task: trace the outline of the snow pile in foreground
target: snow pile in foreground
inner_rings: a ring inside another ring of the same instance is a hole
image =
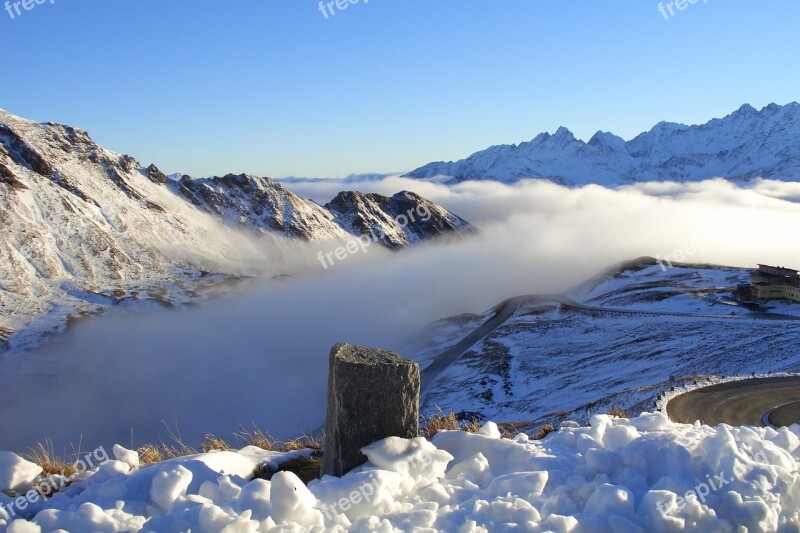
[[[340,479],[327,477],[305,487],[293,473],[278,473],[269,481],[250,478],[257,463],[281,460],[278,454],[247,448],[239,452],[216,452],[138,468],[136,459],[115,448],[116,461],[112,459],[47,502],[32,505],[12,519],[0,520],[0,530],[15,532],[66,530],[71,531],[291,531],[406,531],[416,528],[453,532],[504,531],[595,531],[599,532],[732,531],[743,525],[749,531],[797,531],[800,523],[799,425],[789,429],[712,427],[671,423],[662,413],[655,413],[628,420],[596,415],[588,428],[570,422],[540,442],[519,434],[514,440],[502,439],[494,424],[489,423],[477,434],[445,431],[430,441],[391,438],[363,449],[370,462]],[[6,514],[13,501],[0,495]]]

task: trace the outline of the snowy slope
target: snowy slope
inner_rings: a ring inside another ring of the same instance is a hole
[[[0,111],[0,172],[4,177],[0,190],[0,327],[13,331],[25,326],[31,318],[53,311],[54,302],[92,305],[92,293],[150,286],[156,281],[188,276],[190,272],[202,271],[247,274],[247,265],[255,254],[246,241],[145,175],[133,159],[102,149],[92,142],[86,132],[65,126],[33,123]]]
[[[386,245],[402,246],[449,231],[466,229],[470,226],[444,209],[408,192],[398,196],[408,199],[402,206],[432,212],[431,223],[424,227],[410,226],[408,232],[399,227],[393,210],[397,200],[377,199],[366,213],[361,205],[340,202],[335,213],[288,191],[274,180],[243,175],[204,179],[168,178],[153,165],[145,168],[132,158],[109,151],[95,144],[85,131],[63,125],[31,122],[0,110],[0,350],[9,344],[21,348],[64,326],[67,320],[130,299],[157,300],[167,304],[190,301],[200,288],[233,277],[278,274],[278,257],[285,249],[285,239],[341,239],[362,235],[357,225],[339,222],[372,215],[393,240]]]
[[[600,278],[569,293],[575,305],[553,300],[523,305],[502,325],[463,354],[437,380],[425,398],[424,411],[433,412],[436,406],[477,415],[500,422],[521,422],[528,426],[572,416],[584,422],[590,413],[603,412],[613,404],[634,414],[652,408],[659,393],[675,384],[667,380],[694,376],[748,374],[757,372],[800,370],[800,320],[750,320],[748,310],[737,306],[727,298],[730,288],[749,279],[748,270],[723,267],[684,266],[664,270],[652,262],[638,262],[610,277]],[[428,336],[404,352],[425,366],[495,313],[491,310],[481,319],[459,317],[438,323],[429,329]],[[768,310],[800,317],[800,305],[776,304]]]
[[[638,181],[688,181],[722,177],[743,182],[758,177],[787,181],[800,181],[800,104],[791,103],[784,106],[772,104],[758,111],[748,104],[723,119],[715,119],[703,125],[690,126],[663,122],[628,142],[610,133],[598,132],[586,143],[575,138],[570,131],[562,127],[554,134],[542,133],[529,142],[516,145],[495,146],[460,161],[431,163],[409,173],[409,177],[423,179],[441,175],[452,177],[452,182],[471,180],[492,180],[511,182],[527,178],[542,178],[569,185],[593,184],[614,185]]]
[[[589,428],[570,423],[538,442],[521,433],[513,439],[502,439],[496,425],[487,423],[478,433],[442,432],[432,440],[390,438],[362,449],[370,461],[341,478],[329,477],[304,485],[294,473],[278,472],[269,479],[254,479],[255,467],[264,462],[281,463],[289,457],[252,448],[193,456],[139,468],[136,454],[115,446],[116,461],[102,450],[92,456],[103,465],[82,473],[75,483],[45,502],[0,495],[0,532],[74,531],[381,532],[410,531],[476,533],[511,531],[546,532],[734,532],[797,531],[800,526],[800,442],[797,425],[790,429],[708,427],[673,424],[660,412],[628,420],[599,415],[592,418]]]
[[[170,187],[199,208],[220,218],[227,224],[264,231],[275,232],[290,238],[300,238],[308,240],[320,238],[344,238],[349,234],[333,220],[333,216],[325,209],[313,202],[293,194],[276,181],[268,178],[245,175],[228,175],[224,177],[196,179],[184,175],[179,181],[169,181]]]

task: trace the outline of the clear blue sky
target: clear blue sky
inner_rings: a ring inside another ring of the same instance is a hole
[[[3,50],[0,107],[27,118],[66,123],[86,129],[101,145],[159,165],[163,170],[200,176],[244,171],[266,176],[325,176],[409,170],[433,160],[459,159],[493,144],[522,142],[564,124],[585,140],[600,128],[628,138],[662,120],[696,123],[727,114],[747,102],[759,108],[771,102],[783,104],[800,99],[800,1],[700,0],[666,21],[655,0],[491,0],[363,0],[325,20],[316,0],[54,0],[12,17],[0,11]]]

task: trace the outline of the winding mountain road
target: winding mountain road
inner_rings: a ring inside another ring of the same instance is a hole
[[[624,315],[633,316],[665,316],[727,320],[773,320],[800,321],[800,317],[773,313],[750,312],[742,314],[699,314],[653,310],[638,310],[592,306],[583,304],[565,295],[526,295],[508,299],[496,307],[494,315],[456,344],[438,355],[431,364],[422,371],[421,380],[421,393],[422,399],[444,372],[472,347],[487,337],[506,322],[523,306],[540,305],[559,305],[563,308],[580,312]],[[800,395],[796,399],[800,400]]]
[[[681,423],[693,423],[698,420],[707,425],[717,425],[723,423],[734,426],[748,425],[753,426],[785,426],[800,422],[800,377],[778,377],[774,378],[757,378],[715,385],[691,391],[676,397],[667,404],[667,414],[671,420]]]

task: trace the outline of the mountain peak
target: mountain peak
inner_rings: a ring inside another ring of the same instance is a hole
[[[374,193],[366,194],[355,191],[342,191],[324,207],[332,213],[337,223],[353,235],[370,235],[390,248],[397,248],[407,243],[417,242],[437,235],[462,231],[474,231],[471,225],[456,215],[410,191],[401,191],[389,197]]]
[[[554,138],[565,139],[575,139],[573,133],[567,128],[561,125],[557,130],[553,136]]]
[[[625,141],[620,137],[610,132],[605,132],[598,130],[591,138],[587,144],[592,146],[615,145],[620,144],[624,145]]]
[[[693,126],[663,121],[627,142],[615,135],[599,131],[585,144],[577,140],[567,128],[561,127],[552,135],[542,132],[530,142],[519,145],[504,145],[478,152],[463,160],[444,165],[428,164],[406,175],[420,180],[441,176],[444,183],[487,179],[505,182],[515,182],[525,178],[549,179],[558,183],[573,185],[590,183],[617,185],[638,181],[680,181],[709,179],[719,177],[743,181],[760,177],[787,181],[800,180],[800,113],[796,112],[798,103],[783,105],[771,104],[759,112],[748,103],[724,118]],[[586,146],[594,149],[580,149]]]

